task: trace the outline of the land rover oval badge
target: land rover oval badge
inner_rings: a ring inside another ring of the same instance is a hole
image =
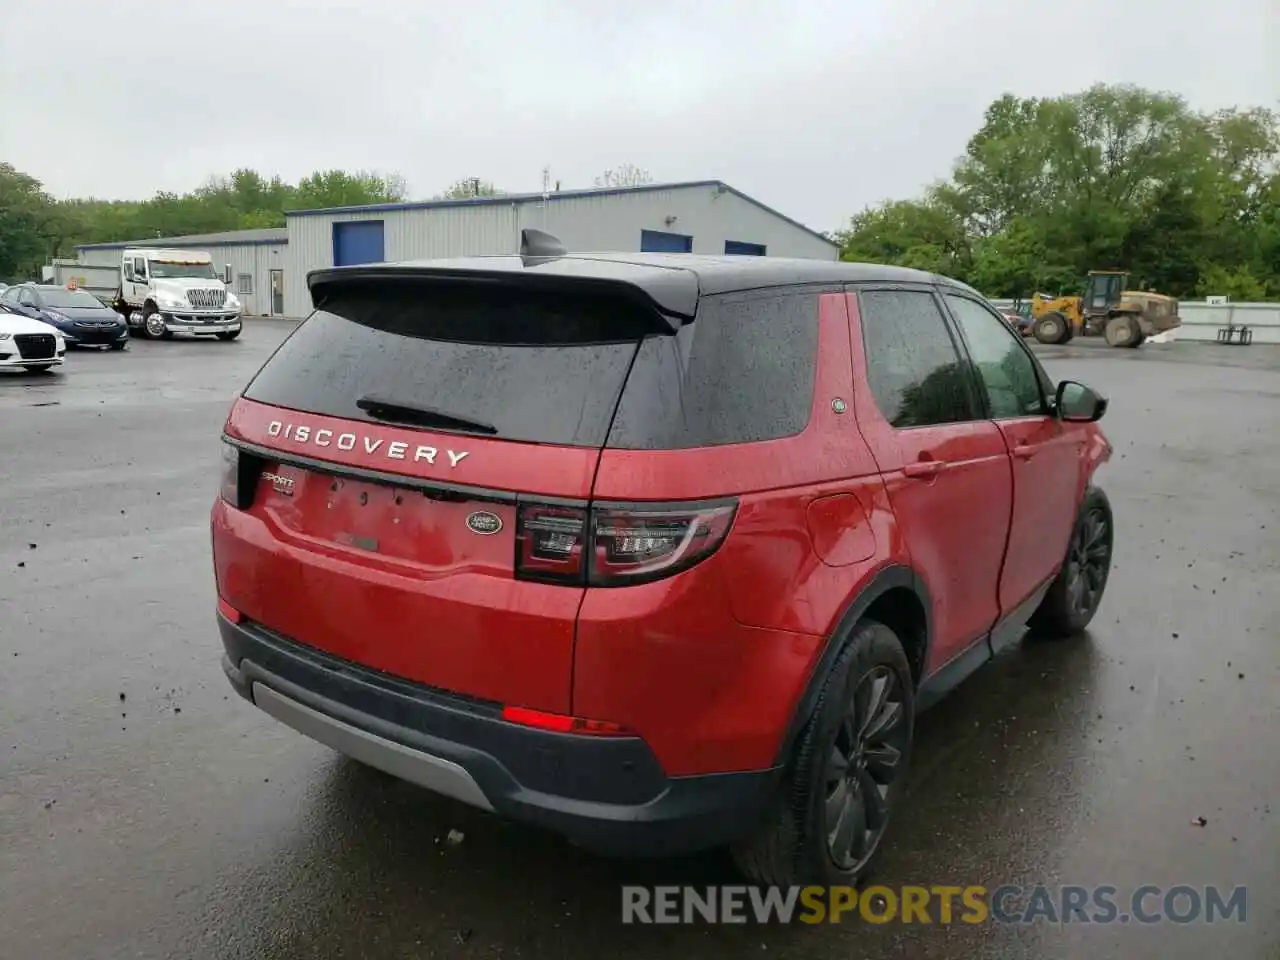
[[[473,533],[484,536],[497,534],[503,527],[502,519],[496,514],[485,511],[471,513],[466,519],[466,525]]]

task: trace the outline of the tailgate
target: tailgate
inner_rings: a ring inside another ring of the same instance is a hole
[[[250,619],[297,642],[399,677],[480,699],[568,713],[576,617],[585,587],[573,582],[547,582],[545,556],[516,548],[521,525],[534,515],[555,525],[555,511],[585,504],[623,385],[638,347],[636,308],[600,298],[467,289],[424,290],[397,285],[326,303],[270,359],[232,409],[225,435],[240,450],[237,503],[215,509],[214,548],[220,596]],[[547,550],[582,550],[582,543],[554,528],[540,542]],[[517,570],[517,552],[528,562]]]

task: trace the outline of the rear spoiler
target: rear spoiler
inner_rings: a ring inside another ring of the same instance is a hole
[[[588,255],[529,255],[521,256],[499,256],[324,268],[308,272],[307,283],[316,310],[345,293],[377,283],[432,283],[497,285],[512,289],[590,293],[622,297],[652,310],[664,320],[669,332],[674,332],[695,317],[699,293],[698,275],[688,269],[592,258]]]

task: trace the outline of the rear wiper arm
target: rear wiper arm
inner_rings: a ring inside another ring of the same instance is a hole
[[[492,424],[456,415],[436,409],[404,403],[367,394],[357,400],[357,407],[371,416],[379,419],[439,427],[474,433],[496,435],[499,430]]]

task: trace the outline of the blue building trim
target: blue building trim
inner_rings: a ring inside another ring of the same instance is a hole
[[[628,195],[632,194],[698,188],[712,188],[732,194],[800,230],[836,248],[840,245],[822,234],[719,180],[701,180],[675,183],[649,184],[631,187],[594,189],[564,190],[547,194],[547,201]],[[487,206],[516,205],[531,202],[539,202],[544,198],[542,193],[525,193],[493,197],[388,203],[363,206],[350,206],[290,211],[285,212],[286,218],[333,215],[367,214],[372,215],[388,212]]]
[[[332,225],[332,261],[335,266],[351,266],[369,263],[385,262],[385,221],[381,219],[336,221]]]
[[[691,253],[693,248],[693,237],[689,235],[645,229],[641,231],[640,252],[677,253]]]

